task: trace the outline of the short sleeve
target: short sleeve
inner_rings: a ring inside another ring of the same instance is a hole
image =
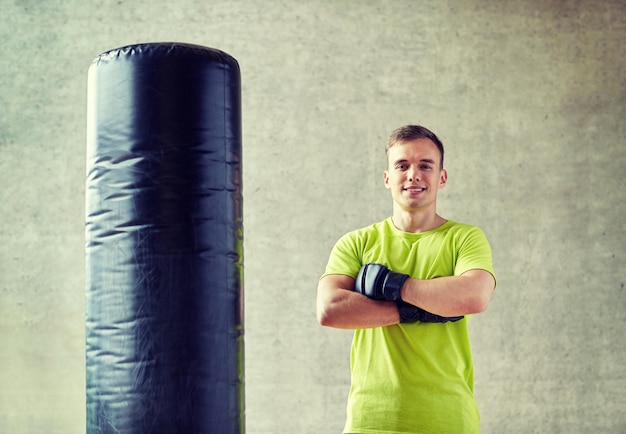
[[[460,275],[472,269],[482,269],[487,271],[495,277],[493,266],[491,247],[484,232],[479,227],[471,227],[460,244],[455,269],[455,275]]]
[[[357,237],[355,233],[348,233],[339,239],[332,250],[324,273],[322,277],[333,274],[340,274],[355,277],[362,265],[362,259],[359,253]]]

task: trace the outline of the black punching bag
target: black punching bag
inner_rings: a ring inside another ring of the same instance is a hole
[[[87,130],[86,230],[86,349],[87,433],[156,433],[215,434],[244,432],[243,337],[243,255],[241,171],[241,90],[239,65],[234,58],[218,50],[189,44],[153,43],[128,46],[103,53],[89,67]]]

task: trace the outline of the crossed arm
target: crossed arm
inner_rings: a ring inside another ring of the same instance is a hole
[[[487,308],[495,286],[495,280],[489,272],[479,269],[472,269],[459,276],[449,276],[428,280],[408,279],[403,286],[401,294],[403,300],[435,314],[448,317],[479,313]],[[353,292],[354,278],[344,275],[328,275],[320,279],[317,290],[317,318],[320,325],[338,328],[355,329],[392,325],[401,322],[395,302],[372,300],[358,293]]]

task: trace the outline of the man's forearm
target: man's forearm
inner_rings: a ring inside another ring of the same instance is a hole
[[[492,275],[484,270],[471,270],[460,276],[450,276],[427,280],[408,279],[402,288],[401,295],[403,300],[432,313],[446,317],[457,316],[479,313],[486,309],[490,300],[495,283]]]
[[[396,303],[392,302],[372,300],[362,295],[342,287],[350,285],[338,285],[333,278],[326,278],[319,282],[317,297],[317,314],[318,322],[324,326],[346,329],[360,329],[378,327],[398,324],[400,319]]]

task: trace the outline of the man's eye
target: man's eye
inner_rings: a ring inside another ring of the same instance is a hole
[[[409,167],[407,165],[401,164],[402,165],[398,165],[395,167],[399,170],[405,170]]]
[[[429,170],[433,167],[429,165],[422,165],[421,168],[423,170]]]

